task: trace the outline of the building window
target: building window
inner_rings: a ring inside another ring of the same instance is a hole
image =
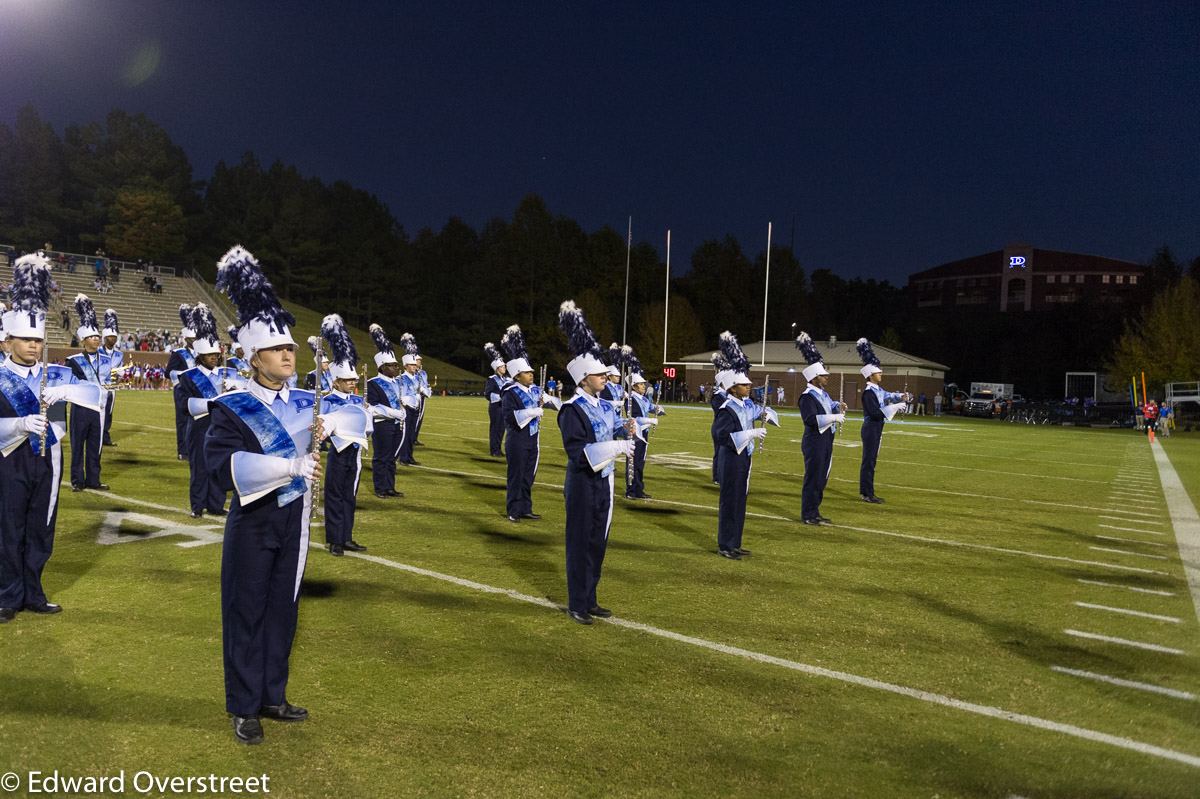
[[[965,285],[965,279],[960,278],[956,280],[956,288],[962,289]]]
[[[1106,274],[1102,276],[1102,283],[1106,284],[1110,283],[1110,275]],[[1118,282],[1120,282],[1120,276],[1118,276]]]
[[[1056,276],[1052,274],[1047,276],[1047,282],[1050,284],[1054,284],[1056,281]]]
[[[1137,284],[1138,280],[1138,276],[1136,275],[1130,275],[1129,283],[1132,285]]]
[[[1007,300],[1009,304],[1023,303],[1026,287],[1026,280],[1018,278],[1008,282],[1007,293]]]
[[[1123,284],[1124,280],[1124,276],[1122,275],[1117,275],[1116,278],[1116,283],[1119,284]]]
[[[1080,284],[1084,283],[1084,275],[1080,274],[1079,274],[1075,276],[1075,283]]]

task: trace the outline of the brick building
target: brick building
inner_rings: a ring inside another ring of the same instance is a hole
[[[976,311],[1045,311],[1080,301],[1121,304],[1138,300],[1148,278],[1148,267],[1136,263],[1098,256],[1039,249],[1027,243],[1011,243],[1001,250],[950,262],[909,276],[907,289],[917,308]]]

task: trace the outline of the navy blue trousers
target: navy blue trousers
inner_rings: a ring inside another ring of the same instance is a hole
[[[70,477],[72,486],[85,486],[94,487],[100,485],[102,434],[102,420],[99,412],[72,404],[70,414],[70,434],[71,456]]]
[[[173,389],[173,396],[175,408],[175,417],[177,448],[177,454],[187,457],[188,453],[186,431],[190,415],[187,408],[187,397],[180,389],[177,384]]]
[[[376,493],[384,492],[395,489],[396,461],[403,442],[403,433],[398,422],[392,420],[376,419],[372,441],[373,446],[372,463],[372,472],[373,486]]]
[[[415,441],[415,435],[418,425],[419,411],[405,407],[406,418],[405,422],[406,428],[406,433],[399,449],[398,460],[402,463],[410,463],[414,461],[413,453],[413,449]]]
[[[565,549],[569,610],[585,613],[589,608],[597,606],[596,591],[606,550],[608,533],[612,514],[613,475],[603,478],[595,474],[587,474],[574,465],[568,465],[564,488],[566,515]]]
[[[36,455],[31,444],[27,440],[6,457],[0,458],[0,607],[19,609],[48,601],[40,582],[43,570],[52,553],[62,461],[61,446],[52,447],[49,457]]]
[[[748,485],[751,467],[751,456],[745,450],[741,455],[729,447],[723,446],[718,449],[718,461],[720,470],[719,517],[718,524],[718,548],[722,550],[732,550],[741,548],[747,503]]]
[[[492,456],[502,456],[502,445],[506,429],[503,420],[503,415],[500,402],[488,402],[489,428],[489,451]]]
[[[113,421],[116,391],[110,391],[107,400],[106,410],[103,433],[103,443],[106,445],[112,444],[110,432]]]
[[[647,443],[635,438],[635,450],[633,460],[632,476],[627,481],[626,495],[631,496],[640,496],[644,494],[644,469],[647,452]]]
[[[863,422],[860,434],[863,450],[860,472],[860,494],[869,497],[874,495],[874,478],[876,465],[883,429],[884,422],[867,420]]]
[[[353,539],[352,529],[354,524],[356,496],[358,488],[361,468],[358,445],[352,444],[340,452],[331,445],[329,449],[323,478],[324,488],[324,512],[326,542],[330,544],[343,544]],[[395,469],[394,459],[391,468]]]
[[[528,429],[516,431],[508,431],[506,446],[507,468],[507,480],[506,511],[509,516],[518,516],[533,512],[531,494],[539,459],[538,436],[529,436]]]
[[[279,705],[285,701],[289,670],[288,662],[297,624],[299,578],[302,574],[301,554],[305,501],[302,497],[279,509],[275,491],[244,509],[235,500],[226,524],[222,557],[221,584],[226,711],[239,716],[257,714],[263,705]]]
[[[210,416],[199,419],[191,419],[188,425],[187,441],[190,472],[189,483],[189,505],[192,512],[201,512],[205,510],[223,510],[227,496],[208,470],[204,450],[204,440],[209,427]]]
[[[819,509],[827,482],[832,458],[834,436],[831,431],[824,434],[810,435],[807,431],[802,439],[802,450],[805,467],[802,489],[802,519],[819,517]]]

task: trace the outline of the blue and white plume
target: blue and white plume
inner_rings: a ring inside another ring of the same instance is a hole
[[[191,310],[187,327],[195,333],[195,340],[191,346],[197,355],[220,354],[220,343],[216,320],[211,310],[203,303],[197,303]]]
[[[248,358],[259,350],[286,345],[296,346],[289,329],[296,324],[295,317],[282,306],[272,286],[255,258],[238,244],[230,249],[218,262],[217,289],[226,293],[237,309],[239,326],[237,337]]]
[[[603,361],[604,353],[591,329],[587,323],[582,310],[570,299],[562,303],[559,310],[559,326],[567,340],[568,347],[575,356],[568,364],[568,372],[577,385],[587,376],[593,374],[605,374],[608,370]]]
[[[632,346],[628,345],[624,345],[621,349],[621,365],[628,375],[628,381],[631,386],[638,383],[642,383],[646,382],[643,373],[644,369]]]
[[[400,341],[404,354],[401,359],[401,363],[405,366],[412,364],[416,365],[419,351],[415,338],[411,333],[405,332],[401,337]]]
[[[868,339],[863,337],[856,342],[856,348],[864,365],[862,369],[860,370],[864,377],[869,379],[872,374],[878,373],[882,373],[879,359],[876,355]]]
[[[795,340],[795,344],[809,365],[803,371],[804,378],[810,382],[817,376],[828,374],[823,364],[823,358],[809,334],[803,330]]]
[[[76,295],[74,302],[75,309],[81,323],[75,335],[81,341],[86,338],[100,335],[99,325],[92,301],[87,295],[81,293]]]
[[[119,336],[119,322],[117,313],[114,309],[110,308],[105,310],[104,315],[104,327],[102,331],[102,336],[106,338],[110,336]]]
[[[493,372],[505,364],[505,359],[493,342],[487,342],[484,346],[484,351],[489,361],[490,366]]]
[[[3,327],[9,337],[45,339],[45,319],[50,300],[52,279],[50,262],[41,252],[22,256],[14,265],[10,300],[12,308],[3,314]]]
[[[394,348],[384,329],[380,325],[372,323],[369,328],[369,333],[375,345],[377,352],[374,357],[375,363],[377,368],[387,364],[396,364],[397,360],[394,353]]]
[[[181,337],[186,338],[195,338],[196,334],[192,324],[192,306],[187,304],[181,304],[178,309],[178,314],[181,321]]]
[[[347,330],[343,320],[338,314],[331,314],[324,317],[321,324],[321,334],[329,344],[328,355],[331,362],[330,371],[332,379],[357,379],[357,368],[358,358],[356,348]]]
[[[533,372],[532,367],[529,362],[524,335],[518,325],[512,325],[507,328],[505,333],[501,340],[500,347],[507,356],[506,367],[507,373],[511,378],[522,372]]]

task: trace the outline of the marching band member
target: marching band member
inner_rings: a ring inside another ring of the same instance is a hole
[[[659,416],[663,415],[663,409],[646,398],[647,382],[642,374],[643,368],[632,347],[626,344],[622,349],[622,361],[626,368],[629,384],[629,393],[628,398],[629,416],[637,420],[639,425],[649,424],[657,425]],[[653,498],[644,491],[644,471],[647,454],[648,439],[635,435],[635,451],[632,462],[633,472],[627,483],[625,497],[632,500]]]
[[[327,393],[332,390],[332,378],[330,374],[330,362],[328,354],[322,350],[322,362],[321,393]],[[306,374],[304,384],[304,388],[308,390],[315,390],[316,373],[315,369]],[[310,336],[308,342],[309,346],[313,353],[315,361],[317,355],[316,348],[317,337]]]
[[[221,395],[210,403],[211,420],[204,447],[208,468],[222,489],[236,493],[226,522],[222,556],[221,587],[226,704],[238,743],[257,744],[263,741],[262,717],[288,722],[305,721],[308,711],[287,701],[288,661],[296,629],[299,592],[308,548],[312,484],[322,474],[314,443],[324,436],[322,425],[314,419],[314,393],[287,387],[288,377],[295,374],[295,344],[289,329],[296,321],[281,305],[253,255],[236,245],[218,263],[217,289],[227,293],[239,313],[238,339],[249,356],[253,375],[246,390]]]
[[[181,304],[178,310],[183,327],[180,334],[186,344],[171,351],[165,371],[171,380],[175,407],[175,414],[177,453],[177,460],[187,460],[186,428],[189,417],[186,400],[178,389],[178,374],[195,366],[195,356],[192,347],[195,337],[195,331],[190,327],[191,305]]]
[[[244,353],[240,343],[237,342],[236,337],[237,325],[229,326],[227,333],[232,341],[230,348],[231,355],[227,360],[227,366],[239,373],[249,371],[250,367],[249,363],[244,357]]]
[[[330,314],[322,320],[321,334],[328,341],[332,355],[330,370],[332,390],[321,399],[322,417],[327,425],[336,419],[336,432],[330,439],[331,446],[327,456],[324,496],[326,542],[331,555],[341,557],[345,551],[360,552],[368,549],[353,539],[356,499],[362,468],[362,452],[373,429],[371,415],[364,406],[364,399],[354,393],[358,382],[356,349],[340,315]]]
[[[801,351],[809,365],[803,370],[803,375],[808,384],[798,401],[805,429],[801,442],[805,468],[802,489],[802,523],[810,525],[829,525],[833,522],[819,513],[820,506],[831,469],[834,438],[833,425],[844,423],[846,405],[833,400],[825,390],[829,379],[819,351],[809,335],[802,331],[796,340],[796,345]]]
[[[109,491],[109,486],[100,482],[102,442],[108,391],[103,406],[99,411],[75,404],[71,407],[70,429],[71,457],[70,476],[71,488],[74,493],[87,489]],[[85,294],[77,294],[74,304],[81,323],[76,335],[84,351],[67,358],[67,364],[79,382],[85,382],[103,388],[102,369],[99,352],[100,332],[92,301]]]
[[[378,352],[374,357],[378,375],[367,382],[366,401],[370,406],[374,415],[374,452],[372,458],[372,475],[375,494],[378,498],[403,497],[395,488],[396,463],[406,436],[406,411],[401,399],[398,377],[400,367],[395,357],[393,347],[382,327],[373,323],[368,330]]]
[[[739,560],[751,552],[741,547],[746,511],[749,480],[756,441],[766,437],[765,425],[755,429],[754,422],[760,418],[779,426],[777,413],[765,405],[759,406],[750,397],[749,362],[733,334],[727,331],[720,334],[721,351],[729,367],[724,376],[727,397],[718,410],[712,426],[712,437],[718,448],[718,462],[720,478],[720,492],[718,530],[718,554],[726,559]]]
[[[863,450],[860,472],[860,494],[862,501],[874,504],[883,504],[884,500],[874,494],[874,474],[885,421],[889,421],[911,398],[911,394],[887,392],[881,387],[882,371],[879,360],[867,338],[860,338],[855,345],[864,365],[860,371],[868,383],[862,395],[864,420],[860,434]]]
[[[40,253],[24,256],[14,263],[10,310],[2,314],[2,322],[10,348],[9,356],[0,366],[0,623],[11,622],[21,609],[44,615],[61,612],[62,607],[48,601],[42,585],[42,574],[52,552],[62,469],[61,441],[66,432],[64,421],[48,421],[52,406],[65,400],[101,412],[104,405],[104,390],[93,384],[79,384],[70,368],[44,364],[46,313],[50,300],[51,262]]]
[[[484,350],[490,360],[493,375],[488,378],[485,384],[484,395],[488,402],[489,430],[489,447],[491,457],[503,457],[502,445],[505,432],[505,425],[500,405],[503,391],[509,382],[505,366],[505,359],[491,341],[484,345]]]
[[[509,522],[517,523],[523,519],[540,520],[542,515],[533,512],[531,493],[540,458],[540,423],[544,412],[542,391],[534,382],[533,369],[529,362],[523,333],[516,324],[507,329],[500,346],[510,359],[503,366],[513,378],[504,388],[501,406],[507,437],[506,453],[508,465],[507,478],[506,513]]]
[[[424,395],[419,374],[420,368],[415,338],[409,333],[404,333],[400,339],[405,352],[401,359],[403,370],[399,379],[400,400],[406,411],[405,424],[407,432],[402,442],[398,457],[399,463],[408,466],[420,465],[415,459],[413,453],[414,444],[423,406]]]
[[[117,346],[117,341],[120,334],[118,316],[114,309],[108,308],[104,314],[104,328],[101,333],[102,343],[98,351],[100,356],[102,384],[115,384],[123,373],[124,354]],[[114,414],[116,390],[110,390],[105,415],[102,444],[106,447],[115,447],[110,434]]]
[[[178,374],[178,390],[184,398],[189,414],[186,436],[188,447],[190,473],[189,482],[189,505],[192,518],[201,518],[205,512],[214,516],[226,516],[225,505],[227,493],[209,471],[205,455],[205,439],[211,423],[210,403],[225,392],[226,386],[222,385],[224,376],[218,364],[220,356],[220,344],[217,337],[216,321],[210,309],[204,303],[199,303],[191,310],[189,326],[196,334],[193,345],[196,366]]]
[[[607,618],[613,613],[598,604],[596,591],[605,554],[612,514],[614,459],[632,456],[633,441],[613,439],[627,436],[617,406],[598,395],[605,387],[608,368],[602,361],[603,353],[580,309],[570,299],[560,306],[559,324],[575,357],[568,364],[568,372],[578,388],[571,399],[564,403],[557,417],[567,458],[564,493],[566,510],[565,543],[569,617],[577,623],[591,625],[595,617]]]
[[[614,342],[608,348],[607,355],[608,365],[606,375],[606,384],[600,394],[600,398],[611,402],[621,408],[625,399],[624,388],[621,384],[621,346]]]
[[[714,380],[710,397],[710,402],[714,415],[714,423],[717,414],[727,398],[725,387],[725,382],[730,374],[730,366],[728,362],[720,352],[714,352],[711,357],[715,370]],[[712,481],[714,485],[720,485],[720,481],[718,465],[719,445],[714,439],[714,453],[712,463]]]
[[[427,374],[423,367],[423,359],[419,352],[415,352],[415,340],[413,344],[417,368],[416,372],[419,382],[420,408],[413,442],[413,446],[424,446],[419,439],[419,435],[422,428],[427,398],[431,397],[432,393]]]

